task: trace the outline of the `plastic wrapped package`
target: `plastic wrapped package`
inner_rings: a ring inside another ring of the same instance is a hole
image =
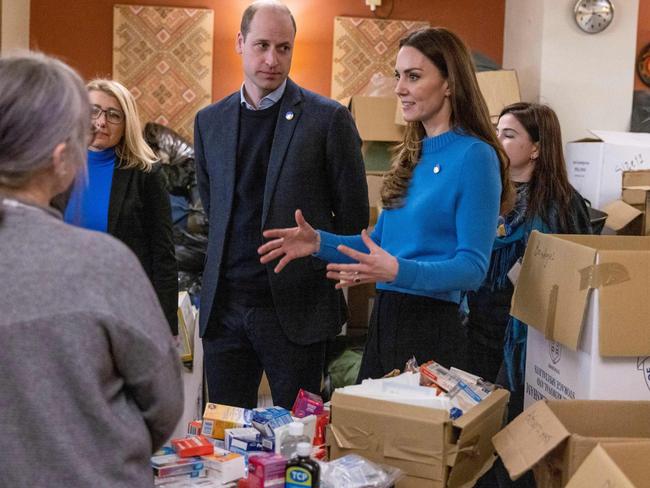
[[[360,456],[354,454],[350,454],[326,463],[324,462],[320,463],[321,473],[321,488],[389,488],[405,475],[400,469],[384,465],[380,465],[372,462]]]
[[[160,124],[150,122],[145,125],[144,133],[145,139],[156,153],[161,162],[167,190],[170,195],[170,201],[172,209],[173,233],[176,257],[179,271],[179,290],[188,290],[193,298],[198,297],[201,284],[201,278],[207,246],[207,219],[199,197],[194,160],[194,150],[191,144],[174,131]]]

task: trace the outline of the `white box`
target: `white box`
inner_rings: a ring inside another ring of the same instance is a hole
[[[559,342],[545,339],[543,334],[532,327],[528,328],[525,383],[524,409],[541,399],[554,400],[558,399],[639,400],[650,400],[650,357],[603,357],[598,352],[598,293],[596,289],[590,298],[587,315],[583,327],[583,334],[578,350],[574,351]]]
[[[589,130],[596,138],[569,142],[566,147],[566,161],[569,181],[582,196],[591,202],[592,207],[600,209],[613,201],[621,198],[622,180],[622,172],[629,170],[650,169],[650,133],[638,133],[595,130]]]
[[[622,236],[580,236],[543,234],[535,231],[531,235],[513,297],[512,315],[529,325],[526,356],[525,407],[540,399],[650,400],[650,243],[650,237]]]

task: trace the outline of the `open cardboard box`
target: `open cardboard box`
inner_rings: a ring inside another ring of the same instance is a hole
[[[650,400],[650,289],[650,237],[616,236],[549,235],[534,231],[530,237],[513,297],[511,314],[528,325],[525,389],[525,406],[542,398]]]
[[[622,199],[614,201],[607,205],[604,210],[608,215],[605,229],[619,235],[650,235],[650,171],[645,170],[625,171],[622,178]]]
[[[350,110],[354,119],[362,141],[376,141],[397,142],[402,141],[403,137],[404,127],[396,124],[394,120],[394,115],[397,105],[397,97],[393,95],[385,97],[356,95],[349,98],[349,104]],[[346,104],[346,99],[342,103]]]
[[[494,460],[494,449],[491,443],[492,436],[501,429],[509,393],[504,390],[496,390],[479,404],[453,422],[446,410],[411,405],[335,392],[331,402],[331,423],[328,428],[327,439],[330,449],[330,460],[349,454],[358,454],[374,462],[397,467],[405,472],[406,477],[397,483],[397,488],[432,488],[473,486],[477,478],[491,466]]]
[[[496,124],[500,113],[505,106],[521,101],[521,97],[519,87],[516,71],[512,70],[497,70],[493,71],[485,71],[476,73],[479,88],[486,102],[492,123]],[[395,123],[406,126],[400,106],[397,103],[397,108],[394,115]]]
[[[623,171],[650,169],[650,134],[596,130],[590,130],[595,137],[569,142],[566,146],[567,171],[570,183],[584,198],[588,199],[594,208],[601,209],[613,201],[621,198],[622,180]]]
[[[645,447],[650,443],[650,402],[630,401],[540,401],[528,408],[493,438],[494,445],[512,479],[516,479],[531,468],[534,470],[537,487],[544,488],[565,486],[595,447],[599,444],[630,442],[636,445],[642,440]],[[647,456],[644,462],[644,472],[648,472]],[[610,485],[595,484],[590,487]]]
[[[648,460],[650,456],[650,441],[639,441],[637,442],[627,442],[598,444],[580,466],[567,485],[567,488],[591,488],[599,486],[622,488],[636,488],[650,485],[650,464]]]

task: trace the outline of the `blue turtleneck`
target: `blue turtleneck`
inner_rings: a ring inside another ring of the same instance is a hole
[[[108,210],[116,157],[114,148],[110,148],[100,151],[88,151],[87,178],[79,177],[76,182],[64,214],[64,220],[69,223],[89,229],[106,232],[108,227]]]

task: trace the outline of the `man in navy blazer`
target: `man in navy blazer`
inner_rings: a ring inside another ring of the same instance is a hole
[[[203,342],[209,401],[250,408],[257,406],[257,393],[262,373],[266,371],[275,405],[290,408],[300,388],[319,393],[323,373],[326,341],[339,333],[347,315],[344,297],[325,276],[325,263],[313,257],[294,261],[280,274],[273,273],[274,262],[262,265],[256,250],[263,243],[262,230],[294,226],[294,210],[301,209],[306,219],[317,228],[341,234],[356,234],[368,224],[368,197],[359,136],[349,111],[338,103],[301,88],[288,78],[296,30],[295,21],[287,7],[274,0],[253,2],[244,12],[236,47],[243,61],[244,83],[239,91],[200,111],[195,118],[195,154],[200,195],[209,218],[209,239],[201,296],[200,331]]]

